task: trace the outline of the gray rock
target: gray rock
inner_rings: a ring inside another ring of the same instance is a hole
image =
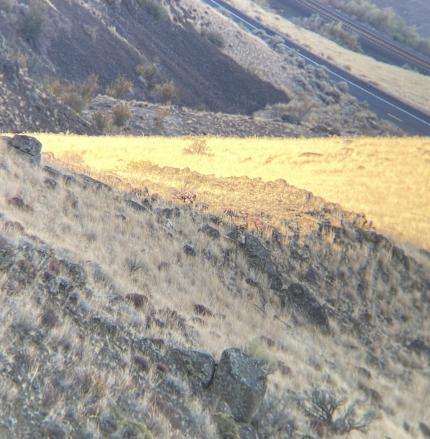
[[[250,265],[268,274],[271,278],[279,276],[277,268],[273,262],[270,253],[264,246],[258,238],[250,234],[246,234],[245,239],[243,244],[243,248],[249,261]]]
[[[196,252],[194,248],[191,244],[188,243],[184,245],[183,249],[185,254],[189,256],[196,256]]]
[[[219,364],[215,372],[213,384],[213,391],[216,397],[228,404],[235,419],[240,422],[248,423],[252,418],[258,409],[265,395],[267,384],[267,379],[266,374],[256,360],[243,353],[238,349],[233,349],[224,350]]]
[[[7,143],[8,146],[14,148],[16,152],[20,153],[27,158],[33,163],[40,164],[42,144],[35,138],[30,136],[22,135],[16,135],[9,139]]]
[[[168,350],[165,360],[169,367],[181,373],[186,377],[194,391],[198,391],[209,386],[213,377],[215,369],[215,362],[213,358],[210,354],[203,352],[191,350],[174,348]]]
[[[215,228],[207,224],[204,224],[200,229],[201,232],[214,239],[219,239],[220,237],[220,232]]]
[[[309,291],[307,288],[302,285],[297,283],[293,283],[286,289],[281,290],[281,302],[283,306],[287,306],[298,312],[305,317],[307,321],[327,331],[329,328],[329,320],[325,309]]]

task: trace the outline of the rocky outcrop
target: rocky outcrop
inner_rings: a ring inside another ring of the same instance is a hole
[[[246,423],[250,421],[257,411],[265,395],[267,383],[267,378],[266,374],[256,360],[248,356],[239,350],[233,348],[224,351],[216,370],[212,387],[214,393],[218,399],[228,405],[235,420]]]
[[[3,137],[2,139],[6,144],[9,147],[26,159],[35,164],[40,164],[41,156],[42,145],[40,141],[33,137],[25,135],[16,135],[13,137]]]
[[[304,285],[293,283],[287,289],[283,289],[280,294],[281,300],[281,304],[304,316],[307,321],[317,326],[325,331],[329,331],[329,320],[325,309]]]
[[[215,362],[213,358],[210,354],[203,352],[192,350],[173,348],[168,350],[165,359],[167,364],[171,364],[174,369],[183,374],[190,383],[194,391],[200,391],[207,388],[212,381],[215,369]]]

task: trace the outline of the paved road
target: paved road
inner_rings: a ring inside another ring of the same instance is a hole
[[[320,66],[324,66],[333,80],[338,81],[346,81],[349,85],[350,93],[361,101],[367,102],[370,109],[380,117],[389,120],[407,133],[414,135],[426,136],[430,136],[430,115],[424,113],[364,81],[352,75],[346,71],[318,56],[306,49],[298,45],[283,35],[265,26],[256,20],[247,16],[223,0],[204,0],[208,5],[228,12],[235,21],[239,22],[251,31],[262,30],[270,36],[278,36],[282,37],[286,46],[296,50],[298,55],[302,57],[307,63]]]

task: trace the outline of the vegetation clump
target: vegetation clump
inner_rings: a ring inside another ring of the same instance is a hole
[[[127,95],[131,93],[133,89],[133,85],[132,81],[128,80],[124,75],[119,75],[115,80],[108,88],[106,92],[110,96],[116,99],[124,99]]]
[[[73,109],[76,113],[81,113],[85,107],[96,94],[99,89],[98,79],[97,75],[90,75],[87,79],[80,84],[75,84],[63,81],[57,79],[53,81],[46,86],[46,90],[51,94],[55,96],[63,103]]]
[[[124,103],[119,103],[112,108],[112,120],[114,125],[119,128],[125,126],[125,125],[130,118],[131,115],[130,112],[128,105]]]
[[[183,151],[185,154],[202,155],[209,155],[209,150],[208,145],[206,139],[202,138],[195,138],[190,145],[184,148]]]
[[[173,81],[168,81],[161,84],[156,85],[154,90],[161,102],[166,103],[174,101],[178,94],[177,89]]]
[[[390,35],[393,39],[425,54],[430,55],[430,40],[421,37],[418,33],[415,27],[410,26],[391,8],[380,8],[369,0],[350,0],[340,1],[329,0],[329,3],[333,4],[348,14],[360,20],[369,24],[375,28]]]
[[[158,71],[157,64],[153,63],[152,63],[148,64],[140,64],[136,67],[136,71],[140,78],[141,78],[145,81],[149,88],[153,88],[155,84],[154,83]]]
[[[138,0],[139,5],[143,8],[154,18],[158,20],[162,20],[167,18],[167,13],[165,9],[161,3],[156,0]]]

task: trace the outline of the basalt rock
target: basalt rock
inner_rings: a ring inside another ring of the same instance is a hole
[[[267,379],[266,374],[256,360],[243,353],[238,349],[233,348],[224,351],[219,364],[215,372],[212,390],[220,401],[227,403],[235,420],[239,422],[248,423],[253,417],[257,411],[265,395],[267,384]]]
[[[304,316],[307,321],[319,327],[325,331],[328,331],[329,327],[329,320],[325,309],[305,286],[297,283],[293,283],[286,289],[281,290],[281,302],[282,306],[286,306]]]
[[[40,164],[41,157],[42,143],[35,138],[31,136],[23,135],[15,135],[14,137],[8,138],[3,138],[3,140],[6,140],[6,144],[16,152],[27,159],[31,162],[35,164]]]

